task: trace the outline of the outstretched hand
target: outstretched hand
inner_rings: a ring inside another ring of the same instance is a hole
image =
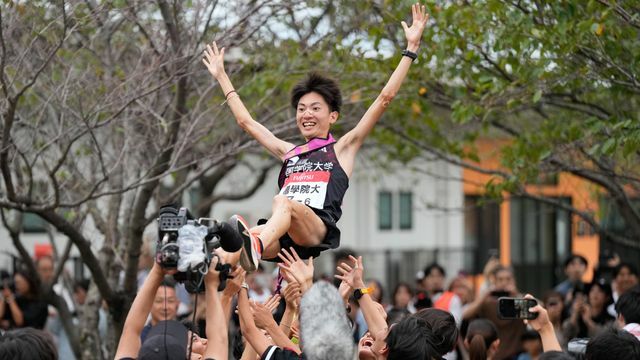
[[[364,288],[365,286],[363,279],[363,267],[362,256],[359,256],[356,260],[356,258],[350,255],[349,259],[352,265],[347,264],[347,262],[343,262],[337,266],[337,271],[340,273],[335,275],[335,277],[341,280],[351,287],[352,291],[358,288]]]
[[[221,76],[224,72],[224,58],[225,48],[218,49],[217,45],[214,40],[211,45],[207,45],[203,55],[204,55],[203,62],[207,67],[212,76],[217,79],[220,74]]]
[[[314,268],[313,261],[313,257],[309,257],[307,264],[300,258],[294,248],[290,248],[290,252],[283,248],[278,255],[283,262],[278,264],[282,271],[287,272],[289,276],[294,278],[297,283],[301,286],[301,290],[306,290],[311,284],[313,280]]]
[[[415,3],[417,4],[412,5],[412,23],[410,27],[408,26],[406,22],[402,21],[401,24],[404,30],[406,39],[407,39],[408,47],[413,47],[418,48],[424,29],[429,18],[429,14],[426,12],[426,8],[424,5],[420,5],[420,3]]]

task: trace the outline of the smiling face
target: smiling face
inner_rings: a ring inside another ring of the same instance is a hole
[[[297,125],[304,138],[308,141],[316,137],[327,138],[329,131],[331,125],[336,122],[338,115],[338,111],[332,111],[327,103],[321,95],[315,92],[311,92],[302,96],[299,101],[296,110],[296,117]]]
[[[367,360],[386,359],[387,352],[383,351],[385,347],[386,343],[384,340],[377,340],[373,338],[369,332],[366,332],[364,336],[360,340],[358,343],[358,360]]]

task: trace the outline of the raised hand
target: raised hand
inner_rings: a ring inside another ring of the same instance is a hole
[[[335,275],[335,277],[343,281],[353,289],[364,288],[365,286],[363,279],[363,267],[362,258],[360,255],[357,259],[350,255],[349,259],[352,265],[347,264],[346,262],[342,262],[337,268],[338,274]]]
[[[225,51],[224,47],[219,50],[215,41],[211,45],[207,45],[203,55],[204,55],[203,62],[213,77],[217,79],[220,75],[224,74],[224,55]]]
[[[227,281],[225,288],[222,293],[227,295],[232,296],[236,294],[240,291],[242,283],[245,281],[245,276],[246,272],[241,266],[237,265],[231,273]]]
[[[250,301],[250,308],[253,315],[254,321],[257,327],[261,329],[267,329],[268,326],[276,322],[275,321],[272,314],[272,310],[268,307],[266,303],[265,304],[261,304]],[[279,295],[277,298],[279,303]],[[277,302],[276,305],[277,308]]]
[[[263,305],[267,307],[272,313],[277,309],[280,303],[281,299],[280,295],[276,294],[273,294],[265,301]]]
[[[313,262],[313,257],[309,257],[307,264],[300,258],[294,248],[290,248],[290,252],[283,248],[278,255],[283,262],[278,264],[280,268],[288,273],[300,285],[303,290],[310,286],[313,280],[314,267]]]
[[[429,18],[429,14],[427,14],[425,5],[420,5],[420,3],[415,3],[417,4],[412,5],[412,15],[413,17],[411,27],[408,26],[406,22],[402,21],[401,24],[404,30],[408,45],[410,51],[415,51],[419,45],[424,29]]]
[[[296,283],[289,283],[285,289],[283,290],[282,294],[285,300],[287,308],[294,310],[297,310],[299,301],[301,296],[300,286]]]

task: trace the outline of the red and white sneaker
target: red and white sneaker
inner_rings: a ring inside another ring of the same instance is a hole
[[[249,232],[249,228],[245,220],[239,215],[234,215],[230,218],[229,222],[234,228],[243,240],[242,250],[240,256],[240,264],[244,270],[249,273],[254,271],[257,269],[262,252],[262,248],[259,239]]]

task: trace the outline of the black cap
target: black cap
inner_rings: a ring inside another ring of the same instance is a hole
[[[156,359],[184,359],[187,354],[188,330],[180,321],[171,320],[169,321],[161,321],[150,329],[140,349],[138,358],[139,360]]]

